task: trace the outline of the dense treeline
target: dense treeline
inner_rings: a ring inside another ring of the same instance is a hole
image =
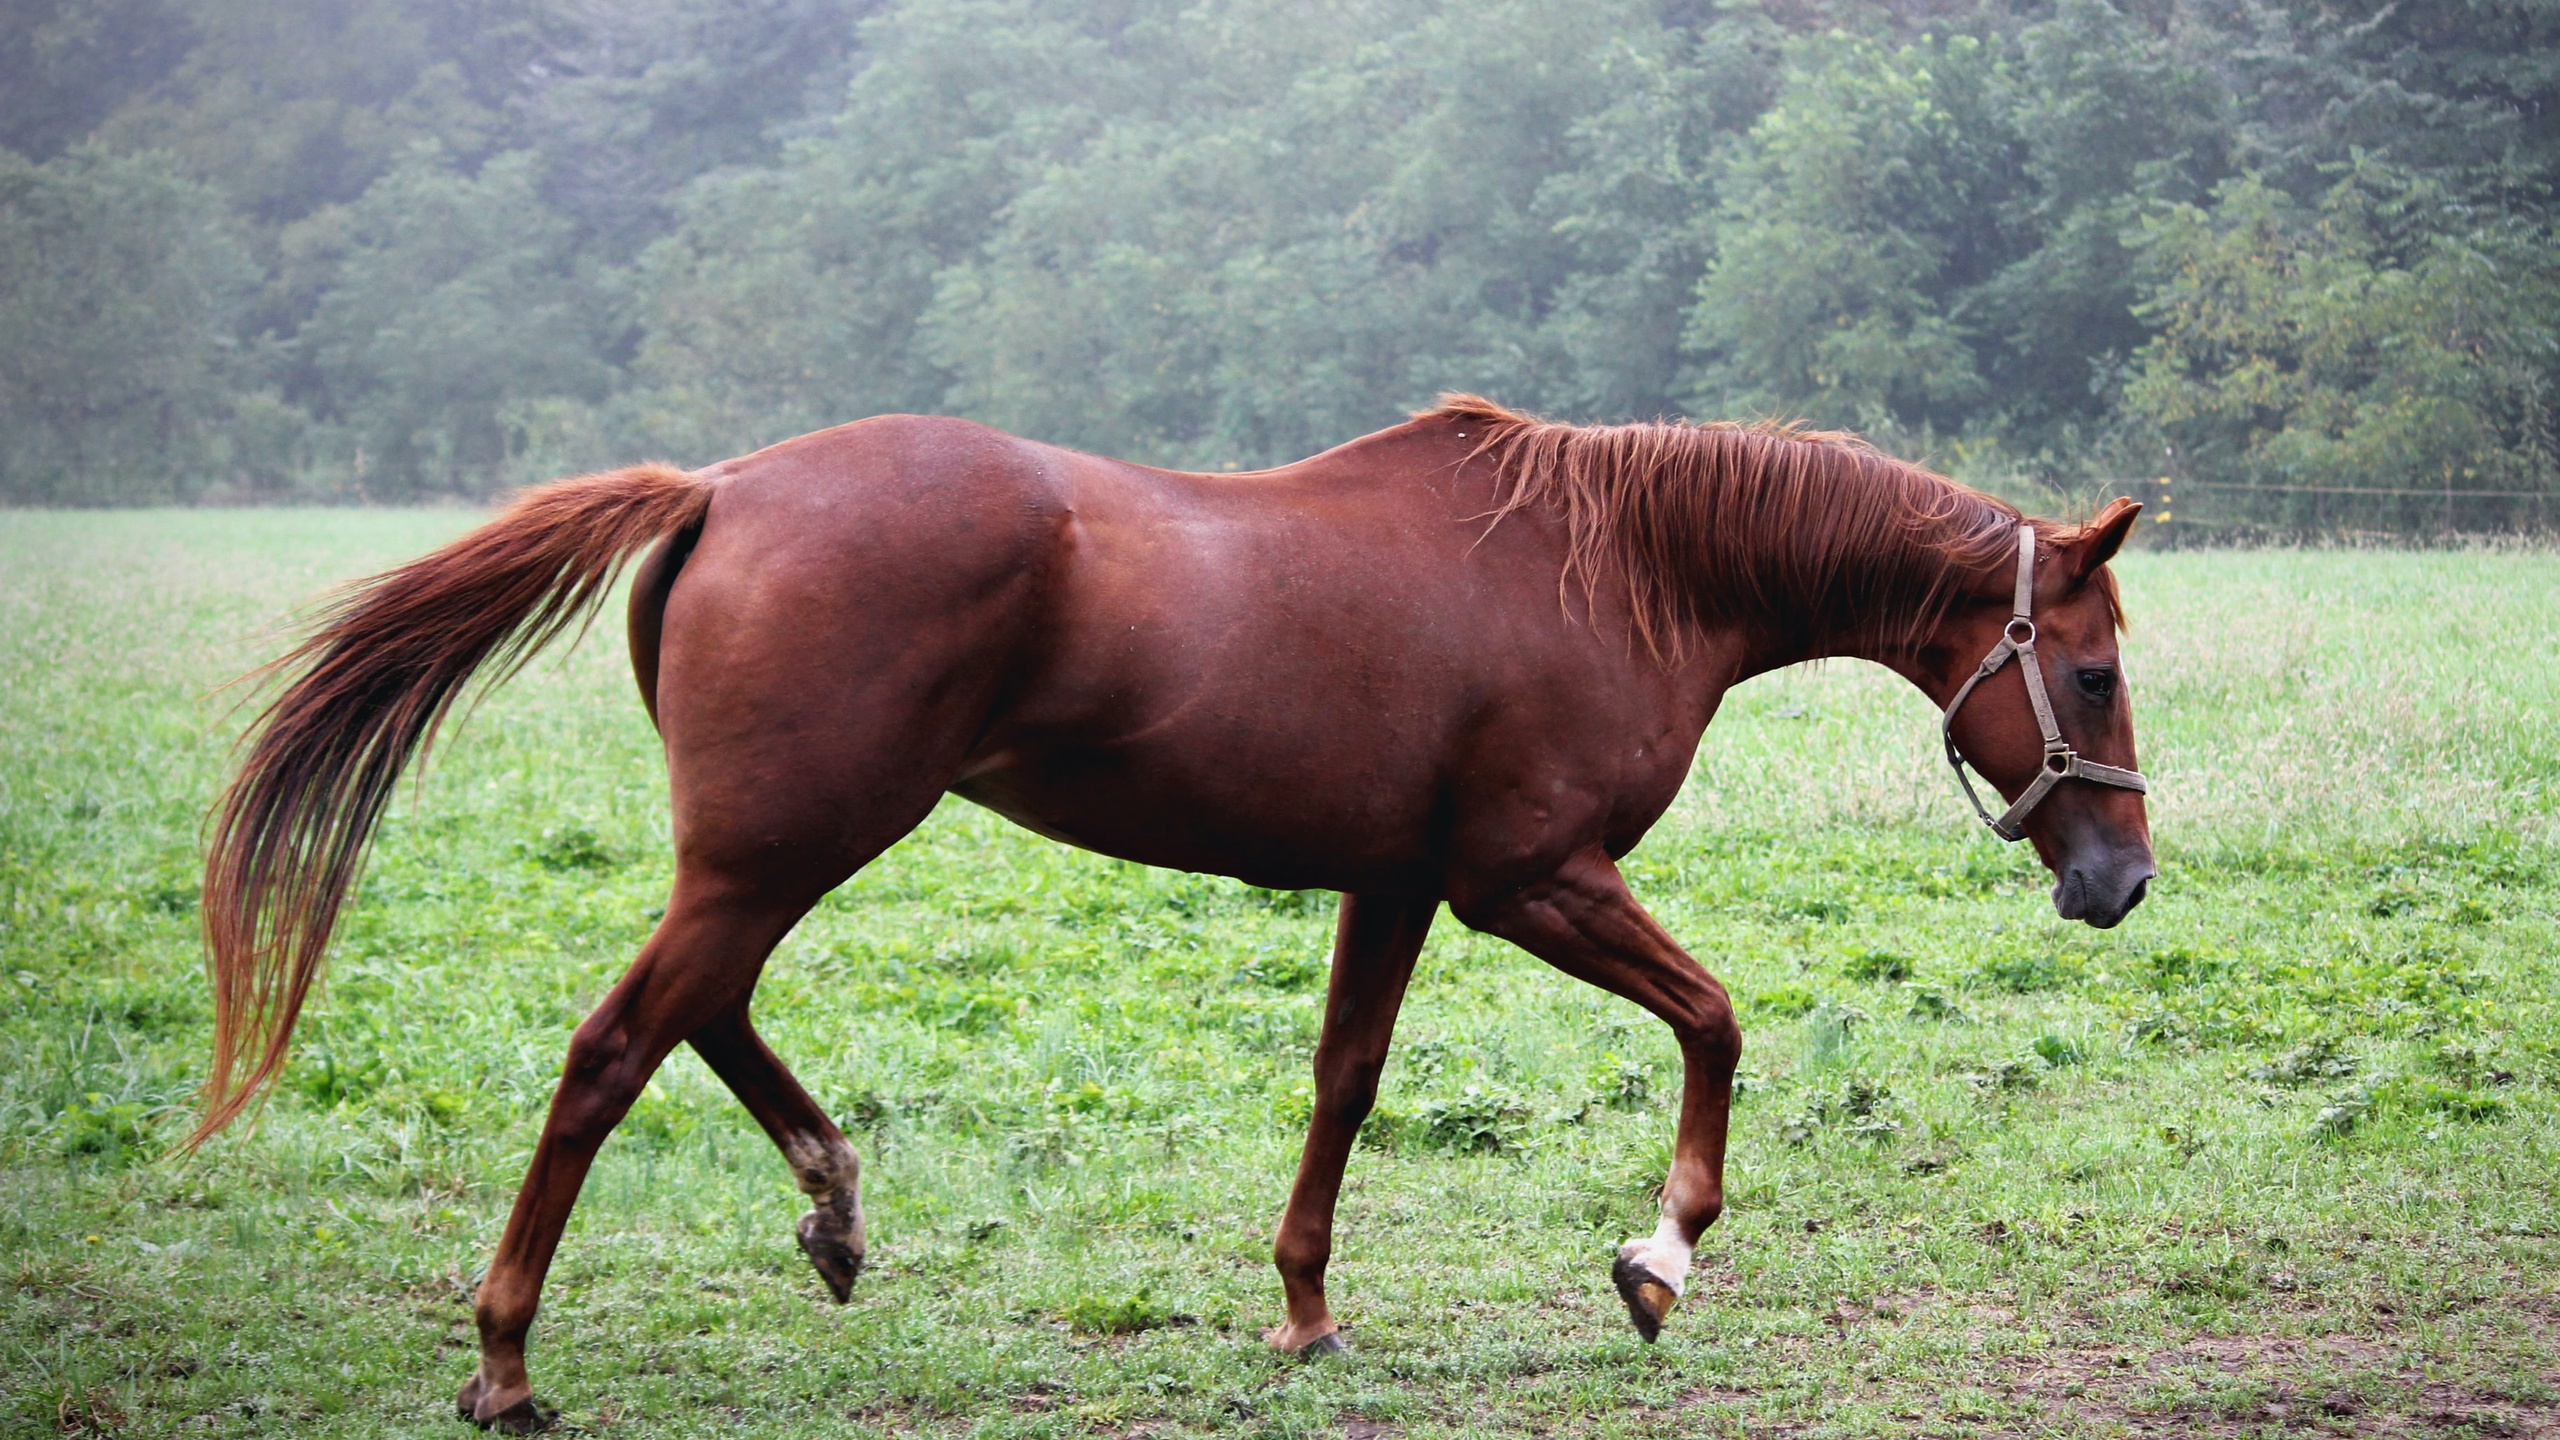
[[[1314,452],[1457,387],[1570,418],[1785,414],[1851,427],[1973,477],[2016,484],[2172,476],[2186,518],[2289,528],[2549,525],[2554,506],[2474,493],[2554,491],[2560,278],[2548,193],[2560,167],[2560,0],[1722,0],[1356,0],[709,0],[0,0],[0,495],[23,503],[466,493],[646,454],[694,464],[881,410],[950,411],[1064,443],[1189,467],[1246,467]]]

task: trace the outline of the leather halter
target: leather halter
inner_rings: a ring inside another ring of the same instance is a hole
[[[2031,524],[2021,523],[2018,532],[2018,562],[2012,615],[1998,642],[1947,705],[1941,725],[1946,756],[1967,797],[1982,820],[2005,842],[2023,839],[2025,820],[2060,782],[2072,777],[2147,794],[2148,784],[2139,772],[2086,760],[2063,739],[2049,701],[2035,647],[2036,629],[2031,617],[2036,535]],[[2006,811],[1995,817],[1975,791],[1952,733],[1956,713],[1978,684],[1999,671],[2014,656],[2018,658],[2028,695],[2043,738],[2044,753],[2037,777]]]

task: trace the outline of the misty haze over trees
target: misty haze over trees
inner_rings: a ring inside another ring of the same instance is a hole
[[[880,411],[940,411],[1131,459],[1214,470],[1288,461],[1387,423],[1450,388],[1577,420],[1785,415],[1852,428],[1965,476],[2018,484],[2157,474],[2219,484],[2458,494],[2221,496],[2222,514],[2280,524],[2551,524],[2554,507],[2458,493],[2553,490],[2560,278],[2548,189],[2560,173],[2560,0],[2129,0],[1327,3],[1263,0],[0,0],[0,499],[22,504],[468,495],[643,456],[695,465]]]

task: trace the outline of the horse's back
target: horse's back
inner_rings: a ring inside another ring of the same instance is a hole
[[[1434,866],[1427,838],[1452,752],[1480,702],[1498,618],[1467,563],[1483,503],[1460,501],[1454,465],[1464,452],[1393,430],[1290,467],[1241,475],[1188,475],[1075,457],[1066,462],[1073,507],[1020,679],[953,788],[1033,828],[1126,859],[1234,874],[1273,885],[1426,886]]]
[[[890,563],[857,563],[872,584],[907,588],[974,583],[1024,569],[1052,541],[1065,494],[1051,451],[981,425],[944,417],[890,415],[814,432],[703,470],[718,485],[698,554],[687,567],[731,563],[742,573],[813,572],[837,587],[848,580],[847,563],[931,559],[939,564],[911,574]]]

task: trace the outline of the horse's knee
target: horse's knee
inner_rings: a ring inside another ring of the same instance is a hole
[[[1383,1074],[1383,1057],[1329,1065],[1320,1052],[1317,1061],[1317,1092],[1313,1119],[1356,1131],[1373,1110]]]
[[[1672,1030],[1686,1057],[1712,1070],[1731,1071],[1739,1062],[1743,1040],[1741,1027],[1727,991],[1713,976],[1698,972],[1694,984],[1682,986],[1673,1003],[1660,1012]]]
[[[1354,1096],[1350,1096],[1320,1107],[1321,1118],[1337,1129],[1356,1132],[1373,1111],[1375,1102],[1375,1087]]]

